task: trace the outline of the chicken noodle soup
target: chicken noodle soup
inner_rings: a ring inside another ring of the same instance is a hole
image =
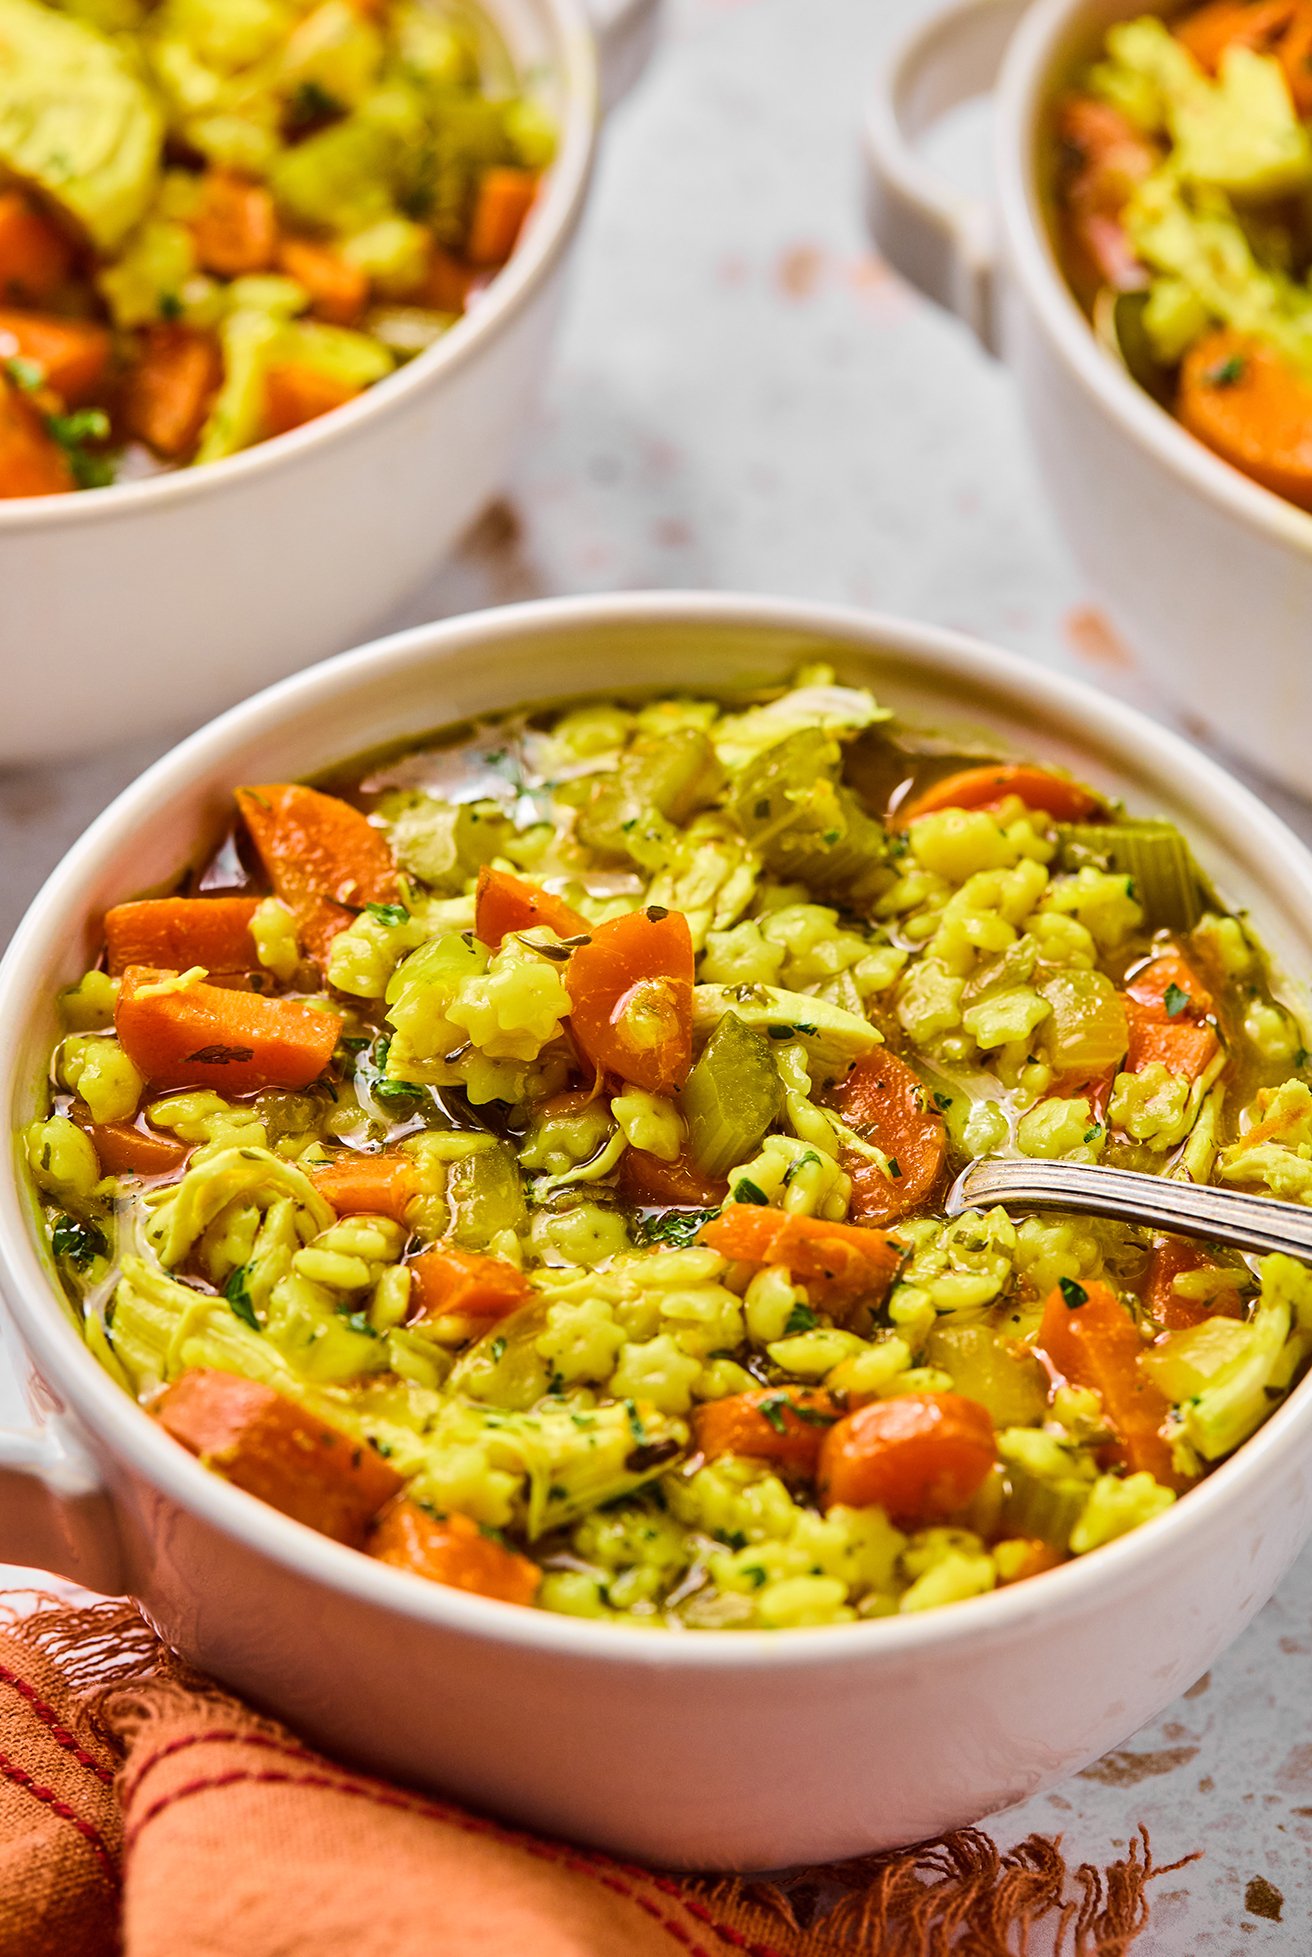
[[[61,998],[66,1032],[51,1058],[49,1111],[24,1136],[54,1260],[99,1363],[208,1467],[304,1523],[402,1569],[488,1596],[638,1626],[781,1629],[921,1610],[1032,1577],[1158,1516],[1255,1430],[1298,1378],[1312,1345],[1312,1274],[1280,1255],[1258,1262],[1114,1223],[941,1211],[948,1178],[986,1153],[1110,1163],[1312,1201],[1312,1096],[1300,1034],[1243,922],[1215,902],[1174,826],[1125,813],[1055,768],[954,752],[818,668],[749,704],[680,697],[513,714],[344,771],[316,787],[284,782],[239,787],[231,827],[175,893],[118,904],[104,918],[102,959]]]
[[[453,0],[0,0],[0,498],[93,488],[168,465],[214,462],[347,402],[436,341],[510,254],[555,140],[546,113],[524,94],[489,24]]]
[[[1263,486],[1312,510],[1312,202],[1312,5],[1309,0],[1214,0],[1162,19],[1150,14],[1109,28],[1099,55],[1057,107],[1055,185],[1060,243],[1068,275],[1105,344],[1151,394],[1214,451]]]

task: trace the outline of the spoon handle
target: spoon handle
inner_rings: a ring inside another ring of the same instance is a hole
[[[1312,1259],[1312,1208],[1236,1190],[1189,1183],[1133,1171],[1077,1163],[985,1158],[970,1164],[951,1187],[945,1207],[948,1214],[993,1205],[1020,1210],[1057,1210],[1119,1219],[1186,1236],[1204,1238],[1250,1251],[1281,1252],[1306,1260]]]

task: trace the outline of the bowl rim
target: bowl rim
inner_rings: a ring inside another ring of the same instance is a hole
[[[1098,0],[1038,0],[1024,12],[1006,49],[998,81],[994,141],[999,210],[1009,263],[1031,308],[1071,376],[1096,397],[1114,423],[1186,487],[1278,543],[1312,555],[1312,515],[1269,490],[1217,456],[1153,399],[1101,348],[1056,259],[1044,215],[1038,165],[1054,90],[1056,56],[1073,23],[1093,11]],[[1171,0],[1129,0],[1124,17],[1147,10],[1161,14],[1171,11]]]
[[[255,473],[274,474],[310,461],[325,444],[352,442],[374,423],[406,413],[417,393],[435,391],[466,367],[487,342],[499,337],[517,320],[553,271],[578,225],[594,158],[600,114],[600,81],[597,43],[581,0],[531,0],[552,35],[565,109],[557,151],[546,175],[546,185],[509,260],[495,272],[472,311],[462,316],[431,346],[348,402],[307,424],[200,467],[176,469],[86,493],[0,500],[0,536],[7,530],[74,528],[237,491]],[[501,0],[478,0],[495,17]]]
[[[1292,1471],[1312,1429],[1312,1376],[1187,1499],[1136,1532],[1027,1582],[922,1614],[835,1626],[694,1636],[567,1617],[453,1591],[376,1562],[293,1521],[210,1472],[165,1434],[100,1366],[59,1304],[36,1254],[16,1133],[0,1178],[0,1280],[11,1316],[60,1407],[54,1431],[71,1411],[75,1445],[79,1424],[107,1450],[114,1470],[123,1468],[246,1549],[368,1607],[480,1642],[603,1666],[790,1671],[1002,1643],[1041,1616],[1055,1626],[1119,1590],[1164,1580],[1227,1506],[1240,1509],[1259,1478]],[[148,823],[157,803],[256,738],[297,729],[314,710],[409,671],[493,652],[499,641],[540,634],[548,646],[568,629],[657,625],[783,632],[882,654],[896,665],[952,680],[965,701],[974,690],[1000,695],[1020,717],[1081,730],[1196,808],[1222,808],[1243,860],[1273,864],[1312,917],[1312,854],[1253,793],[1173,731],[1093,686],[957,632],[843,606],[761,595],[667,591],[538,600],[409,628],[289,677],[218,717],[160,758],[110,804],[60,862],[31,903],[0,965],[0,1106],[7,1118],[22,1092],[19,1066],[34,987],[52,949],[68,943],[68,919],[85,909],[85,891]]]

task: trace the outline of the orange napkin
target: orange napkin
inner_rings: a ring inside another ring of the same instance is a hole
[[[297,1957],[726,1957],[1012,1957],[1037,1923],[1049,1925],[1055,1950],[1079,1957],[1124,1957],[1147,1921],[1146,1883],[1155,1873],[1145,1836],[1107,1870],[1066,1868],[1057,1843],[1035,1836],[1005,1854],[974,1829],[921,1848],[763,1883],[669,1877],[529,1834],[339,1767],[181,1665],[126,1601],[75,1608],[49,1602],[0,1622],[0,1957]]]

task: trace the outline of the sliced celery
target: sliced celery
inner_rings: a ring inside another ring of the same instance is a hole
[[[584,843],[611,856],[627,856],[631,834],[651,811],[681,826],[698,809],[710,803],[723,785],[723,772],[706,735],[699,729],[687,727],[634,743],[613,772],[602,776],[578,821],[578,835]]]
[[[508,1143],[498,1140],[492,1147],[480,1149],[451,1163],[446,1193],[453,1213],[453,1233],[459,1243],[473,1250],[485,1250],[502,1232],[517,1232],[526,1226],[527,1214],[516,1155]]]
[[[747,1026],[735,1013],[724,1013],[679,1095],[679,1109],[687,1125],[690,1150],[697,1165],[706,1175],[718,1177],[751,1158],[761,1140],[783,1113],[784,1092],[767,1037]]]
[[[1132,879],[1135,894],[1151,927],[1190,931],[1205,909],[1206,892],[1188,844],[1175,825],[1165,821],[1143,821],[1106,824],[1058,824],[1060,867],[1069,871],[1091,864]]]
[[[1025,1427],[1042,1423],[1047,1403],[1046,1379],[1039,1361],[1031,1355],[1019,1356],[1004,1348],[998,1336],[985,1325],[941,1322],[932,1329],[926,1347],[926,1362],[950,1373],[955,1391],[985,1406],[997,1428]]]
[[[773,873],[782,879],[800,881],[814,891],[834,893],[850,890],[886,859],[887,840],[883,826],[863,809],[853,792],[839,781],[842,754],[837,742],[816,727],[798,731],[764,751],[738,774],[731,807],[745,835]]]
[[[1086,1505],[1091,1483],[1073,1476],[1050,1480],[1041,1477],[1014,1461],[1007,1466],[1008,1491],[1003,1501],[999,1521],[1000,1531],[1004,1536],[1037,1539],[1061,1551],[1067,1550],[1071,1534]]]

